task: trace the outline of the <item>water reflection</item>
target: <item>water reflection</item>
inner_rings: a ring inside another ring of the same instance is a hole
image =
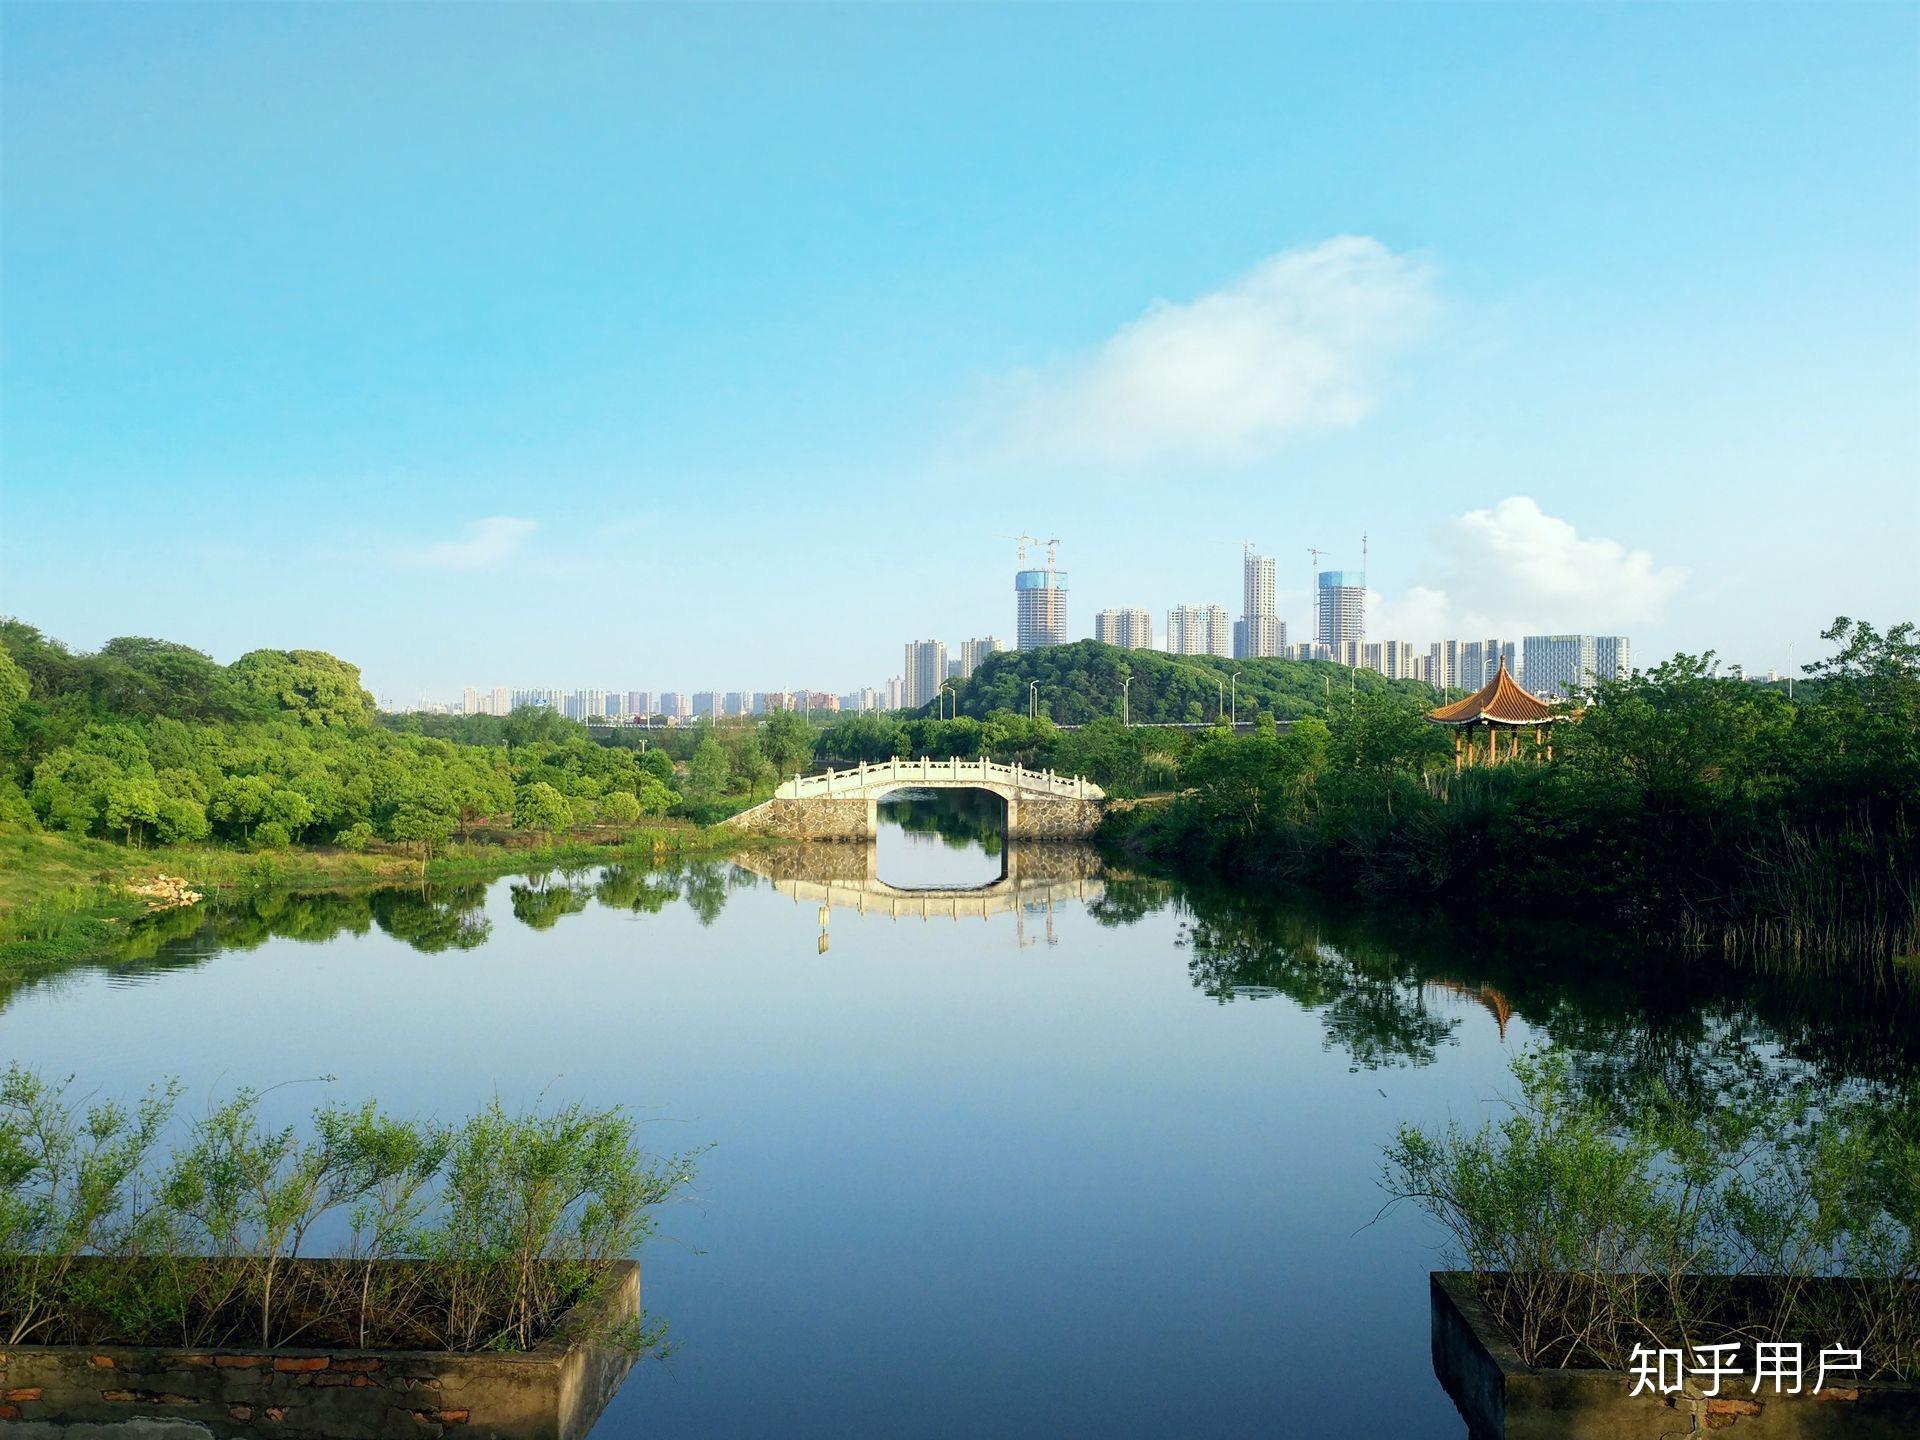
[[[867,850],[872,855],[874,876],[899,889],[953,890],[997,884],[1005,879],[1005,804],[1000,798],[982,790],[900,790],[881,799],[876,806],[876,840]]]
[[[1469,1023],[1494,1027],[1502,1038],[1516,1019],[1573,1051],[1589,1088],[1615,1094],[1652,1080],[1701,1103],[1758,1074],[1889,1087],[1920,1073],[1920,986],[1895,976],[1835,978],[1607,950],[1601,938],[1492,930],[1467,934],[1438,918],[1357,914],[1306,901],[1189,884],[1117,869],[1084,845],[1020,843],[1000,847],[990,883],[943,888],[901,887],[879,876],[876,846],[792,845],[720,859],[535,872],[501,881],[356,890],[263,892],[148,917],[132,925],[121,947],[80,970],[101,969],[117,984],[141,983],[279,938],[317,945],[375,930],[423,954],[477,950],[492,941],[501,912],[487,908],[496,884],[504,887],[512,920],[532,931],[550,931],[596,907],[645,917],[683,905],[704,928],[715,925],[735,892],[762,885],[795,903],[793,942],[828,949],[834,915],[1011,925],[1019,945],[1053,939],[1055,915],[1080,912],[1106,929],[1125,929],[1162,914],[1173,917],[1191,986],[1222,1006],[1284,999],[1318,1021],[1323,1045],[1356,1069],[1430,1066]],[[61,984],[57,974],[12,979],[0,991],[1,1012],[23,988]]]
[[[404,1111],[449,1111],[493,1090],[625,1101],[673,1123],[662,1145],[715,1143],[698,1208],[672,1218],[649,1260],[648,1288],[686,1343],[672,1370],[636,1376],[598,1436],[756,1434],[779,1412],[782,1434],[833,1435],[857,1412],[888,1435],[950,1434],[991,1373],[994,1433],[1256,1434],[1389,1434],[1459,1440],[1427,1359],[1425,1294],[1433,1240],[1408,1214],[1373,1227],[1380,1146],[1398,1123],[1468,1119],[1504,1076],[1509,1047],[1547,1035],[1569,1048],[1586,1086],[1603,1094],[1656,1078],[1704,1106],[1743,1074],[1812,1087],[1883,1088],[1920,1072],[1920,997],[1910,982],[1724,967],[1613,947],[1605,937],[1349,907],[1141,874],[1078,845],[987,842],[984,813],[939,816],[916,802],[890,831],[989,870],[985,883],[899,885],[874,845],[784,845],[717,860],[536,871],[491,882],[232,897],[140,922],[113,956],[0,994],[0,1049],[49,1071],[83,1070],[117,1096],[196,1065],[207,1085],[329,1074]],[[791,1345],[808,1328],[835,1337],[825,1349]]]

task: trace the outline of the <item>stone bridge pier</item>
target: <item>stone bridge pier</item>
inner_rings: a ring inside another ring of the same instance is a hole
[[[1103,817],[1105,792],[1086,779],[984,760],[935,760],[923,757],[793,778],[781,784],[771,799],[724,822],[745,831],[801,839],[867,841],[877,835],[877,803],[886,795],[900,790],[979,789],[1000,796],[1006,807],[1006,834],[1013,839],[1080,839],[1091,835]]]

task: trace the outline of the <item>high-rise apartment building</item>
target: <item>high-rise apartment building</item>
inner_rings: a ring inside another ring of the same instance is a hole
[[[1094,638],[1103,643],[1129,649],[1153,649],[1153,622],[1148,611],[1136,608],[1110,608],[1098,612],[1095,618]]]
[[[1624,636],[1595,636],[1595,671],[1598,678],[1609,680],[1628,678],[1632,673],[1629,638]]]
[[[1366,585],[1364,572],[1325,571],[1317,574],[1315,643],[1335,648],[1351,643],[1357,645],[1364,640],[1364,620]]]
[[[904,708],[913,709],[932,703],[947,675],[946,647],[943,642],[935,640],[907,642],[904,648]]]
[[[1595,678],[1616,679],[1630,668],[1630,643],[1627,636],[1598,637],[1589,635],[1524,636],[1522,685],[1544,698],[1568,698],[1590,687]]]
[[[1176,606],[1169,611],[1167,623],[1167,648],[1170,653],[1229,656],[1229,617],[1225,608],[1216,604]]]
[[[1016,608],[1016,641],[1018,649],[1027,650],[1066,643],[1068,574],[1053,567],[1053,546],[1049,543],[1047,563],[1044,569],[1020,569],[1015,576]]]
[[[1004,647],[996,637],[987,636],[964,640],[960,648],[957,674],[959,679],[969,679],[989,655],[1000,652]]]
[[[903,708],[904,684],[901,677],[890,677],[885,687],[885,710],[896,711]]]
[[[1411,678],[1411,664],[1414,657],[1413,645],[1403,640],[1390,640],[1381,642],[1369,642],[1361,646],[1362,662],[1361,666],[1391,679]]]
[[[1496,677],[1503,661],[1508,673],[1518,682],[1520,678],[1515,643],[1494,638],[1461,642],[1459,672],[1455,684],[1461,688],[1476,689]]]
[[[1248,544],[1243,549],[1243,601],[1241,617],[1235,627],[1234,655],[1238,658],[1278,656],[1286,642],[1285,627],[1275,612],[1275,563],[1272,557],[1255,554]]]

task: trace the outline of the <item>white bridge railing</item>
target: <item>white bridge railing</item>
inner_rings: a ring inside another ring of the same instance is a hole
[[[1002,764],[986,759],[959,759],[939,760],[923,757],[916,759],[897,759],[875,764],[864,762],[853,768],[827,770],[823,775],[795,776],[781,783],[775,792],[775,799],[838,797],[854,798],[877,787],[898,788],[915,784],[954,786],[977,785],[1011,789],[1027,795],[1081,799],[1104,799],[1102,788],[1080,776],[1059,775],[1050,770],[1035,771],[1016,764]]]

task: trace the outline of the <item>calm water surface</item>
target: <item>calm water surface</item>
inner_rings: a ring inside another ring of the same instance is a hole
[[[1654,968],[1637,980],[1545,936],[1487,938],[1370,922],[1109,872],[1078,848],[1003,846],[992,811],[924,797],[888,807],[876,846],[788,849],[655,871],[557,873],[421,892],[272,897],[236,910],[168,919],[135,956],[15,990],[0,1011],[0,1053],[120,1095],[177,1074],[193,1095],[328,1075],[271,1097],[291,1117],[327,1094],[451,1117],[499,1095],[625,1103],[647,1117],[658,1150],[710,1145],[693,1199],[670,1208],[643,1262],[647,1308],[670,1320],[676,1353],[635,1371],[596,1436],[1461,1436],[1464,1431],[1428,1364],[1426,1280],[1437,1236],[1412,1210],[1380,1212],[1379,1153],[1399,1123],[1482,1119],[1516,1048],[1548,1033],[1574,1047],[1595,1086],[1656,1074],[1703,1095],[1745,1066],[1866,1085],[1911,1073],[1920,1018],[1904,992],[1863,1005],[1841,985]]]

